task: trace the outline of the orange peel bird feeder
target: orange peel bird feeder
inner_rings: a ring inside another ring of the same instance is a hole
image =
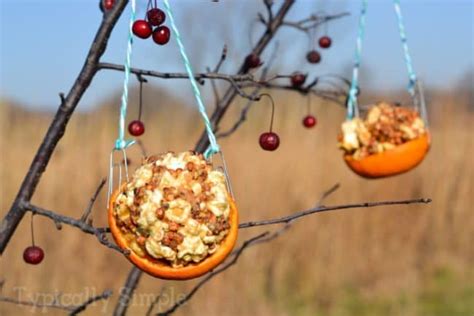
[[[198,277],[210,271],[222,262],[232,250],[237,240],[238,228],[238,212],[234,200],[224,157],[218,145],[202,101],[200,93],[171,11],[168,1],[164,0],[165,8],[191,83],[198,107],[204,121],[210,145],[204,154],[187,151],[179,153],[170,152],[144,158],[141,166],[129,178],[127,168],[126,149],[135,142],[124,140],[124,124],[126,113],[132,37],[130,32],[125,69],[125,78],[119,128],[119,136],[110,157],[108,201],[108,218],[110,230],[117,245],[123,250],[130,262],[143,271],[155,277],[166,279],[183,280]],[[213,167],[212,156],[219,153],[222,167]],[[121,152],[120,163],[114,163],[114,152]],[[135,1],[131,0],[132,10],[131,25],[133,24],[135,9]],[[119,177],[117,187],[114,191],[113,177],[118,173]]]
[[[408,89],[413,101],[412,106],[403,106],[386,102],[379,102],[373,105],[364,107],[364,114],[361,119],[357,98],[359,92],[358,83],[358,75],[361,57],[361,47],[365,26],[365,18],[367,10],[367,0],[363,0],[359,23],[359,30],[357,39],[355,59],[351,86],[347,102],[347,116],[341,127],[342,132],[339,136],[339,147],[344,151],[343,158],[348,167],[357,174],[366,178],[379,178],[391,176],[406,172],[417,166],[425,158],[430,146],[430,134],[428,130],[428,123],[426,113],[426,107],[421,83],[417,78],[414,71],[408,49],[399,0],[394,0],[395,11],[397,15],[401,40],[405,55],[405,61],[408,69],[409,77]]]

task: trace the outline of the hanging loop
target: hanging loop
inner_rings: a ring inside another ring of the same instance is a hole
[[[412,97],[416,96],[415,95],[415,89],[417,78],[413,66],[411,57],[409,51],[408,47],[406,33],[402,13],[401,14],[400,0],[393,0],[395,12],[396,12],[397,19],[400,36],[401,41],[404,53],[404,57],[408,73],[409,79],[408,87],[407,88]]]
[[[352,77],[351,86],[349,92],[347,104],[347,112],[346,119],[349,120],[353,119],[355,117],[359,116],[359,111],[357,99],[358,91],[359,90],[358,85],[359,70],[361,62],[362,45],[362,41],[364,37],[367,11],[368,1],[364,0],[362,2],[362,6],[359,18],[358,34],[357,36],[353,70]]]
[[[132,29],[135,18],[136,12],[136,0],[131,0],[131,10],[129,26],[128,41],[127,46],[126,57],[124,65],[124,74],[123,91],[121,99],[121,104],[119,122],[119,128],[118,137],[115,143],[114,150],[123,150],[134,144],[135,141],[131,140],[125,140],[125,121],[127,112],[128,100],[128,87],[130,74],[131,60],[133,40],[133,34]]]
[[[195,98],[197,102],[198,108],[202,117],[210,144],[204,153],[204,157],[207,159],[216,153],[220,152],[220,148],[217,142],[213,129],[212,124],[208,118],[204,104],[202,100],[201,94],[196,80],[189,60],[182,42],[181,36],[177,27],[175,23],[174,17],[168,0],[164,0],[165,9],[168,15],[173,33],[176,39],[180,52],[182,58],[190,81],[192,86]]]

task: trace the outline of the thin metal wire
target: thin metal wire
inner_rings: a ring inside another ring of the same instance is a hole
[[[115,170],[118,169],[118,187],[122,186],[123,180],[123,174],[125,177],[125,181],[129,183],[128,165],[127,161],[128,161],[126,149],[117,149],[113,148],[110,154],[109,159],[109,174],[108,178],[107,201],[107,205],[109,205],[111,196],[114,189],[114,178]],[[122,152],[122,159],[118,163],[114,163],[114,153],[118,151]],[[123,169],[121,168],[123,164]]]

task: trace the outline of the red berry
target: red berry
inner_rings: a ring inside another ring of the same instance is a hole
[[[107,11],[113,8],[114,4],[115,4],[115,0],[100,0],[99,3],[99,7],[102,12]]]
[[[331,38],[328,36],[322,36],[319,40],[319,46],[322,48],[329,48],[331,46],[332,42]]]
[[[161,45],[165,45],[169,41],[170,37],[170,31],[168,27],[164,26],[158,26],[153,32],[153,41],[157,44]]]
[[[302,73],[298,72],[295,72],[291,77],[291,82],[292,86],[297,87],[299,87],[303,85],[306,79],[306,75]]]
[[[147,21],[143,20],[137,20],[133,23],[132,30],[134,34],[135,35],[140,38],[145,39],[151,36],[152,32],[152,29],[150,25]]]
[[[134,136],[141,136],[145,131],[145,127],[142,121],[137,120],[133,120],[135,121],[130,122],[128,128],[129,133]]]
[[[40,247],[36,246],[30,246],[25,249],[23,254],[23,258],[26,263],[33,264],[35,265],[41,263],[44,257],[44,252]]]
[[[310,128],[314,127],[317,123],[317,119],[312,115],[306,115],[303,120],[303,124],[306,128]]]
[[[250,69],[251,68],[256,68],[260,66],[262,64],[260,59],[258,55],[253,53],[252,53],[248,55],[245,60],[245,66]]]
[[[154,9],[150,9],[147,13],[147,17],[150,24],[154,26],[158,26],[162,24],[165,21],[166,17],[165,13],[161,10],[157,8],[152,8]]]
[[[320,62],[321,58],[321,56],[319,52],[315,50],[314,50],[307,52],[306,58],[309,63],[315,64]]]
[[[259,143],[262,149],[268,151],[272,151],[276,150],[279,146],[280,142],[279,136],[276,133],[272,132],[266,132],[261,134],[259,139]]]

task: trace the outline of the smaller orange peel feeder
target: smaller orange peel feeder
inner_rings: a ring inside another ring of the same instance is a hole
[[[127,183],[122,184],[111,197],[108,212],[109,225],[114,239],[120,248],[129,251],[128,259],[141,270],[155,277],[166,279],[182,280],[198,277],[211,270],[222,262],[232,250],[236,242],[238,231],[238,211],[227,186],[226,177],[222,171],[213,169],[211,164],[200,154],[185,152],[177,154],[170,152],[165,154],[146,158]]]
[[[349,168],[357,174],[366,178],[381,178],[404,173],[416,167],[424,158],[430,148],[430,136],[426,126],[416,110],[405,107],[397,106],[384,102],[379,102],[370,108],[364,121],[357,117],[342,124],[342,133],[339,137],[339,146],[344,152],[344,159]]]

